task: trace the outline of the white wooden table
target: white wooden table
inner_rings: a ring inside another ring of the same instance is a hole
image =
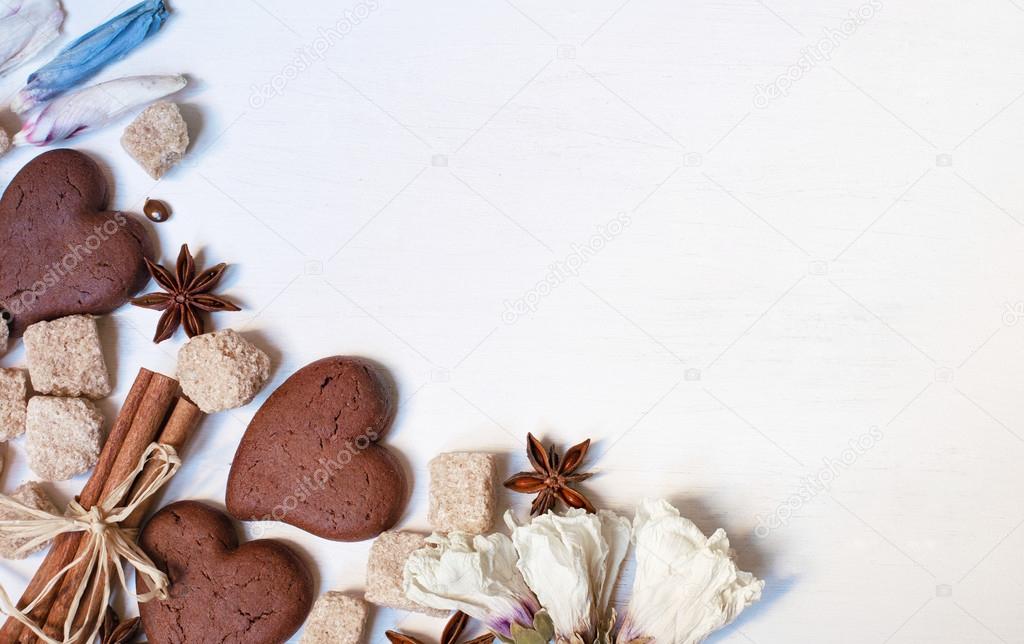
[[[138,212],[146,195],[166,199],[176,213],[157,228],[165,261],[186,241],[206,262],[231,261],[224,292],[244,304],[244,313],[218,315],[214,325],[238,327],[273,356],[272,385],[249,407],[208,419],[165,498],[221,502],[231,455],[249,419],[272,388],[310,360],[342,352],[369,356],[391,367],[404,403],[392,436],[416,484],[402,527],[426,529],[427,460],[440,451],[480,449],[505,453],[503,474],[524,467],[523,437],[530,430],[563,445],[592,436],[597,475],[586,487],[600,505],[629,513],[641,496],[668,496],[704,529],[727,528],[743,565],[768,581],[766,597],[715,643],[987,643],[1023,641],[1024,460],[1024,228],[1021,152],[1024,147],[1024,4],[1019,0],[939,1],[721,0],[715,2],[483,0],[478,2],[178,0],[164,33],[102,76],[186,71],[194,85],[182,100],[196,140],[188,161],[156,186],[118,147],[121,125],[73,142],[110,169],[116,207]],[[102,323],[118,391],[104,406],[112,417],[140,364],[172,373],[181,336],[156,347],[150,341],[157,314],[124,308]],[[319,590],[361,590],[369,543],[335,545],[281,524],[264,531],[299,547],[317,569]],[[66,0],[68,34],[79,34],[128,2]],[[434,639],[442,624],[429,618],[377,611],[370,642],[395,625]],[[41,558],[0,565],[0,582],[17,593]],[[30,476],[18,441],[8,447],[4,491]],[[4,184],[36,151],[20,150],[0,161]],[[83,484],[78,479],[53,487],[65,501]],[[23,364],[20,347],[1,364]],[[21,75],[0,86],[6,96]]]

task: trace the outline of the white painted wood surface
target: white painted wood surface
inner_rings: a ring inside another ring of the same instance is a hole
[[[404,403],[389,443],[402,453],[416,486],[402,528],[426,529],[427,460],[442,450],[486,449],[501,452],[508,472],[523,467],[522,438],[529,430],[562,444],[592,436],[597,476],[585,487],[601,505],[630,513],[641,496],[668,496],[704,529],[727,528],[743,565],[768,581],[765,599],[715,643],[987,643],[1023,641],[1024,408],[1020,405],[1024,347],[1024,190],[1019,176],[1024,108],[1024,6],[1018,1],[721,0],[716,2],[482,0],[478,2],[179,0],[162,35],[101,77],[186,71],[194,86],[182,100],[196,136],[190,159],[156,186],[119,148],[120,126],[72,142],[109,168],[117,207],[138,212],[146,195],[169,201],[173,220],[156,228],[166,261],[187,241],[207,263],[230,261],[225,290],[246,312],[216,316],[216,327],[235,326],[270,352],[276,364],[271,387],[250,407],[209,419],[165,498],[221,502],[231,456],[247,422],[271,388],[308,361],[340,352],[367,355],[391,367]],[[125,308],[102,322],[118,391],[104,406],[112,416],[139,365],[171,372],[181,337],[156,347],[149,340],[157,314]],[[281,524],[264,531],[299,547],[316,567],[320,590],[361,590],[368,544],[332,544]],[[69,34],[77,34],[129,3],[67,1]],[[436,638],[440,621],[378,610],[370,642],[397,625]],[[6,491],[29,476],[20,440],[7,448]],[[0,564],[0,582],[16,593],[39,561]],[[37,151],[19,150],[0,161],[4,183]],[[79,479],[53,487],[65,501],[82,485]],[[2,360],[5,367],[24,363],[20,346]],[[22,73],[0,87],[13,92]]]

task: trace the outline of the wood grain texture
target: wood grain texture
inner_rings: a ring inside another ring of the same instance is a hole
[[[357,354],[376,359],[395,375],[401,407],[387,442],[401,455],[414,490],[401,527],[428,531],[428,461],[442,451],[485,450],[500,454],[500,478],[528,467],[521,449],[527,431],[562,447],[593,438],[584,490],[596,505],[631,515],[640,498],[667,496],[705,531],[727,530],[741,566],[768,580],[765,599],[713,644],[895,644],[1024,641],[1017,571],[1024,569],[1024,407],[1020,405],[1024,368],[1024,185],[1018,176],[1024,112],[1023,12],[1010,0],[970,4],[935,1],[767,0],[417,3],[411,0],[213,3],[179,0],[160,35],[106,73],[124,75],[183,70],[197,81],[179,100],[194,137],[188,160],[157,185],[119,149],[124,122],[73,142],[98,158],[115,180],[114,207],[138,211],[145,195],[167,200],[175,214],[155,228],[167,264],[186,241],[207,266],[229,261],[221,291],[245,310],[210,318],[211,328],[233,327],[273,356],[273,379],[252,405],[207,418],[189,448],[190,459],[162,497],[222,503],[231,458],[248,421],[272,389],[303,364],[328,355]],[[183,335],[152,346],[157,313],[124,309],[100,323],[122,399],[140,363],[172,374]],[[332,545],[287,525],[252,523],[246,538],[283,538],[307,555],[323,589],[363,589],[368,543]],[[380,610],[367,630],[370,643],[397,626],[418,638],[437,638],[443,622]],[[106,3],[68,2],[67,39],[96,25],[113,9]],[[0,561],[0,581],[16,594],[39,563]],[[16,440],[7,448],[6,490],[31,477]],[[37,151],[19,148],[0,159],[0,181],[8,178]],[[526,514],[528,500],[499,491],[498,505]],[[5,97],[25,81],[20,72],[0,80]],[[81,480],[56,486],[65,500],[79,491]],[[24,365],[22,349],[13,348],[1,365]],[[847,24],[864,5],[875,13]]]

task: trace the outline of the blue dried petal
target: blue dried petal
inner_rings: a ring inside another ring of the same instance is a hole
[[[15,112],[22,114],[74,87],[93,76],[106,66],[124,57],[160,29],[169,14],[163,0],[145,0],[77,39],[60,51],[54,59],[28,77],[27,84],[16,95],[11,106]]]

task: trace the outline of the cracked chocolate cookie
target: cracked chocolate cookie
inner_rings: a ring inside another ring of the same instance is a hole
[[[364,359],[343,356],[321,359],[297,371],[272,394],[251,421],[235,455],[228,481],[226,500],[228,511],[239,520],[279,520],[329,540],[358,541],[369,539],[396,525],[406,502],[407,488],[403,469],[394,455],[377,442],[386,435],[396,411],[392,386],[379,368]]]
[[[143,259],[153,254],[142,224],[124,213],[106,211],[107,183],[98,166],[86,155],[69,148],[42,153],[26,165],[8,185],[0,202],[0,304],[11,316],[11,335],[18,338],[31,323],[78,314],[104,314],[116,309],[144,285],[148,278]]]
[[[154,515],[142,530],[139,543],[155,564],[167,573],[170,579],[169,598],[164,601],[152,601],[139,605],[143,626],[149,641],[170,644],[281,644],[297,631],[309,613],[314,597],[312,576],[300,558],[287,545],[271,540],[257,540],[240,545],[230,518],[221,512],[197,502],[185,501],[169,505]],[[137,582],[139,593],[148,591],[143,580]]]

